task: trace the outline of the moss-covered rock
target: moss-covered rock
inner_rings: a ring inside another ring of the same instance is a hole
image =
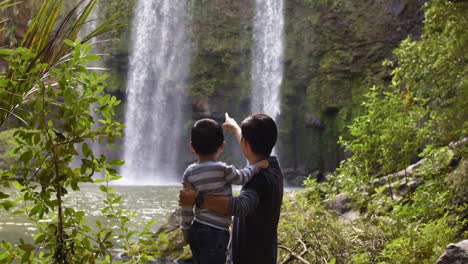
[[[185,244],[183,235],[182,231],[179,226],[180,222],[181,211],[179,207],[178,209],[173,212],[165,223],[159,229],[154,236],[154,247],[158,254],[158,259],[171,260],[189,261],[192,259],[192,255],[188,245]]]

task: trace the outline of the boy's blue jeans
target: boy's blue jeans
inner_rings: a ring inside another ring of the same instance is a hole
[[[216,228],[194,221],[190,229],[189,241],[191,249],[193,255],[194,263],[199,264],[225,264],[227,255],[227,248],[229,241],[230,236],[228,231],[223,230]]]

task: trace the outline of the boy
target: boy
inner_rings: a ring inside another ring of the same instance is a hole
[[[216,121],[209,119],[203,119],[196,122],[192,128],[191,135],[191,148],[197,155],[198,161],[190,165],[184,172],[183,181],[190,184],[200,193],[218,196],[232,196],[231,184],[245,184],[256,174],[261,170],[268,167],[268,162],[264,160],[260,161],[241,170],[237,170],[234,166],[229,166],[222,162],[217,161],[224,147],[224,138],[222,128]],[[203,201],[199,199],[195,201],[195,216],[193,210],[193,206],[182,206],[182,221],[181,226],[184,233],[185,240],[190,244],[195,262],[199,264],[225,264],[227,252],[227,247],[229,240],[229,227],[231,223],[231,217],[226,215],[220,214],[208,209],[199,208]]]

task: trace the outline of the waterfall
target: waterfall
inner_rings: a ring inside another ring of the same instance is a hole
[[[177,170],[182,164],[178,154],[181,148],[186,147],[181,144],[184,116],[185,91],[189,60],[189,44],[186,30],[187,0],[138,0],[134,15],[132,30],[132,52],[130,57],[127,90],[124,139],[124,159],[127,163],[122,167],[123,184],[149,185],[159,185],[179,183],[181,178]]]
[[[251,109],[253,113],[260,112],[270,115],[273,119],[277,118],[280,111],[280,89],[282,84],[283,76],[284,32],[284,0],[255,0],[255,10],[253,32],[254,41],[252,71],[252,105]]]

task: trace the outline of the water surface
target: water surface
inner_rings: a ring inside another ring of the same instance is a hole
[[[136,229],[141,229],[142,225],[140,223],[156,220],[157,224],[151,228],[155,232],[178,205],[178,186],[113,186],[116,190],[118,194],[123,196],[122,203],[122,208],[132,210],[138,212],[133,222],[136,224]],[[101,211],[104,207],[104,203],[105,195],[99,189],[97,185],[83,185],[80,192],[71,192],[64,198],[65,206],[84,211],[91,227],[95,226],[95,221],[99,220],[104,224],[113,225],[107,222]],[[9,212],[0,209],[0,241],[5,241],[13,243],[18,243],[20,238],[32,243],[32,239],[37,229],[24,215],[12,215],[11,213],[14,209]],[[14,195],[15,190],[10,190],[10,194]]]

